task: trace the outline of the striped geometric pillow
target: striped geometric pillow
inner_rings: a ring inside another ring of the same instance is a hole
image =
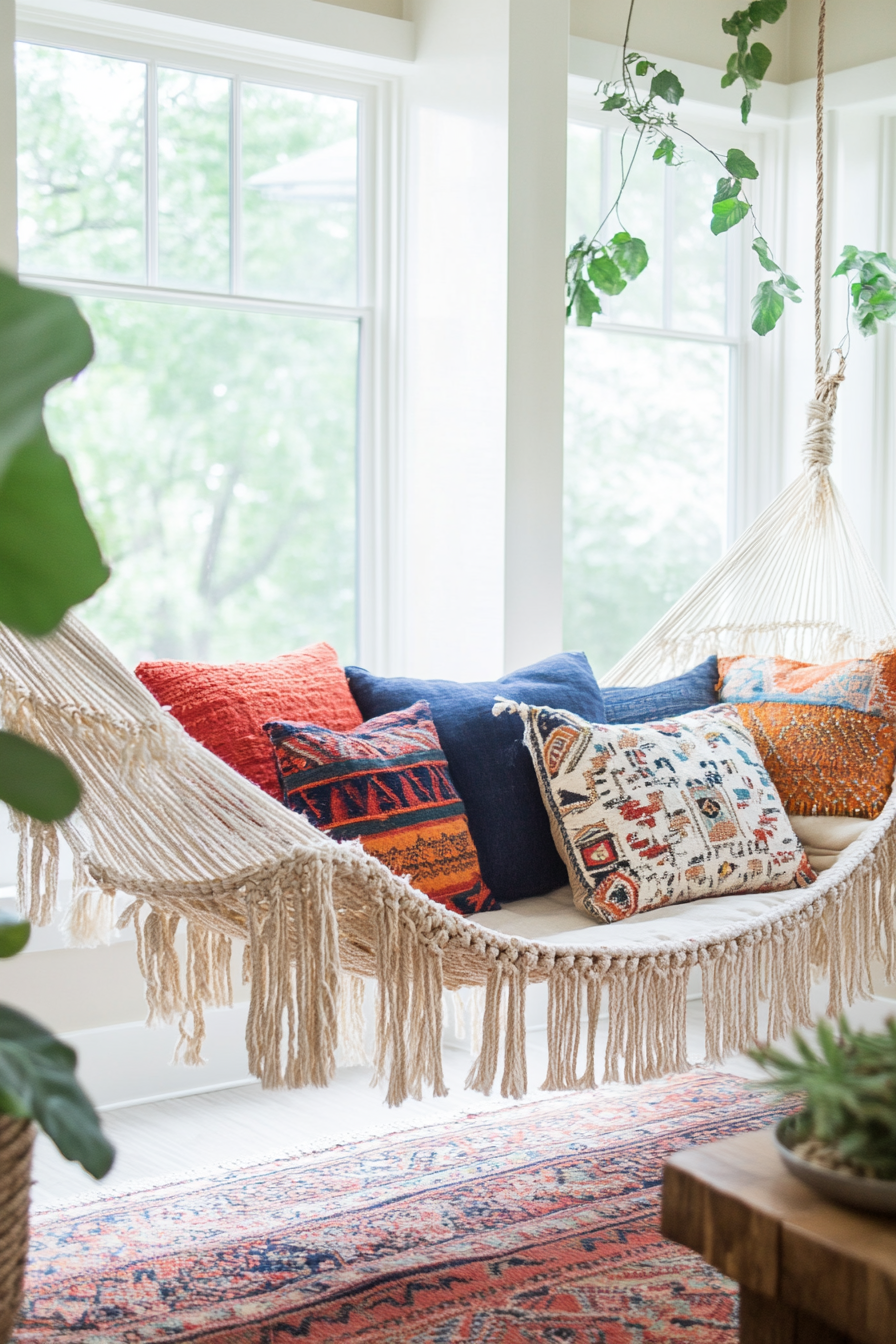
[[[453,785],[429,707],[423,700],[406,709],[371,719],[352,733],[340,733],[317,725],[272,721],[263,725],[270,737],[286,804],[336,840],[356,839],[396,875],[407,875],[414,886],[432,899],[463,916],[500,908],[483,882],[463,803]]]

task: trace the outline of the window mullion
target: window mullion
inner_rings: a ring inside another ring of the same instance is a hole
[[[146,247],[146,266],[147,284],[152,287],[158,283],[159,242],[158,216],[159,196],[158,155],[158,74],[156,61],[148,61],[146,68],[146,106],[145,110],[146,154],[146,190],[145,213]]]
[[[662,327],[666,330],[673,329],[673,306],[675,219],[676,212],[675,205],[676,172],[664,172],[664,213],[662,293]]]
[[[242,166],[241,78],[236,74],[231,81],[230,169],[230,292],[239,295],[242,291],[242,195],[241,188]]]

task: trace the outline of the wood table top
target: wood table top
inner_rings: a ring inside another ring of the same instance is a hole
[[[896,1218],[862,1212],[830,1202],[788,1173],[774,1147],[772,1128],[681,1151],[666,1161],[664,1168],[662,1234],[698,1252],[704,1259],[749,1290],[821,1317],[851,1337],[872,1344],[896,1344]]]

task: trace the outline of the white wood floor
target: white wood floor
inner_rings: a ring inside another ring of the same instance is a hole
[[[268,1156],[334,1146],[362,1136],[441,1124],[452,1118],[520,1104],[464,1090],[464,1081],[472,1060],[464,1049],[445,1049],[447,1098],[411,1100],[393,1111],[384,1106],[384,1087],[370,1087],[371,1071],[368,1067],[341,1068],[330,1088],[268,1093],[255,1084],[104,1112],[103,1127],[117,1150],[116,1165],[100,1185],[74,1164],[64,1161],[45,1137],[39,1134],[35,1155],[33,1209],[39,1210],[141,1185],[165,1182],[195,1170],[252,1163]],[[528,1067],[531,1090],[526,1102],[537,1101],[546,1066],[545,1033],[536,1029],[529,1032]],[[850,1022],[876,1030],[896,1009],[893,999],[877,999],[855,1005],[849,1012]],[[699,1063],[703,1055],[703,1008],[699,999],[689,1003],[688,1045],[691,1062]],[[730,1059],[720,1071],[756,1078],[761,1073],[747,1057]],[[823,1013],[826,992],[820,985],[813,996],[818,1013]]]

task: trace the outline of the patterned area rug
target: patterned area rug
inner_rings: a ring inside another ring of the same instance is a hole
[[[538,1102],[313,1154],[298,1155],[35,1215],[23,1318],[14,1336],[18,1344],[99,1339],[125,1344],[202,1340],[204,1344],[334,1344],[348,1339],[395,1344],[736,1344],[736,1287],[693,1254],[659,1236],[661,1161],[672,1151],[769,1125],[786,1109],[732,1077],[698,1073],[642,1087],[552,1096]]]

